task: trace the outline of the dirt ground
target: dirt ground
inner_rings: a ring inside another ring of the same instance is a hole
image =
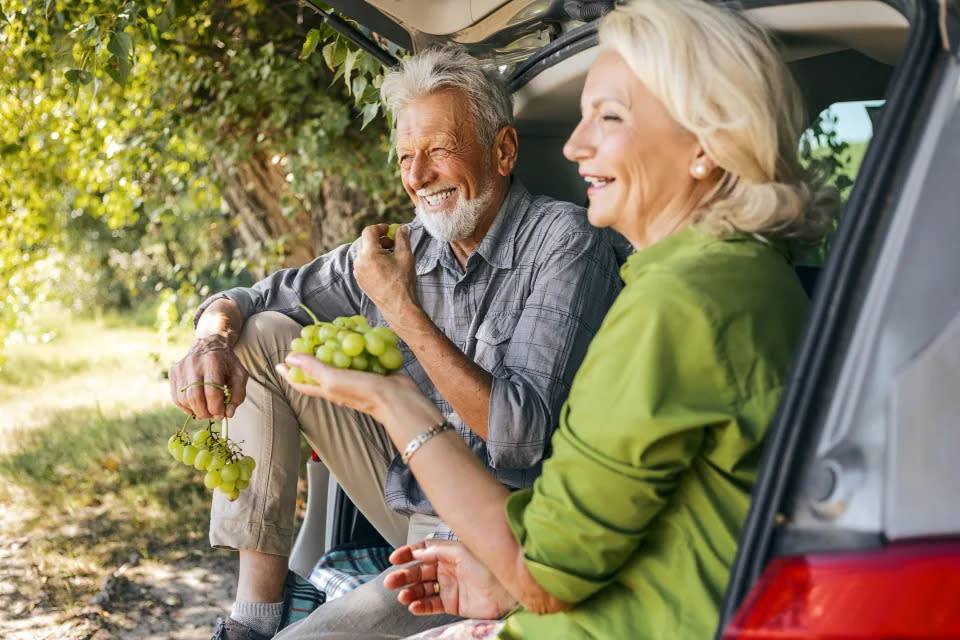
[[[93,598],[65,606],[52,602],[45,592],[45,568],[30,561],[26,549],[33,541],[28,537],[13,537],[9,535],[11,520],[22,518],[24,513],[13,513],[4,505],[0,505],[0,637],[4,640],[207,640],[211,635],[217,616],[227,613],[232,602],[235,582],[235,559],[225,552],[189,553],[174,564],[165,564],[144,558],[134,552],[104,580]]]
[[[211,550],[205,539],[203,504],[187,503],[198,524],[162,538],[148,533],[150,515],[138,510],[135,492],[121,493],[112,467],[93,463],[85,473],[72,468],[63,473],[102,477],[83,483],[65,483],[103,493],[95,497],[78,493],[77,499],[42,512],[34,495],[22,489],[16,476],[0,476],[0,640],[209,640],[218,616],[229,614],[236,582],[235,554]],[[149,354],[159,350],[153,329],[111,329],[77,323],[64,329],[62,338],[53,343],[23,346],[9,351],[8,370],[23,371],[25,383],[0,383],[0,454],[9,454],[21,444],[15,430],[58,429],[57,415],[94,416],[89,429],[99,428],[97,421],[123,420],[129,414],[169,407],[166,384],[157,377],[158,367]],[[129,445],[122,440],[103,455],[140,465],[140,459],[128,452],[146,447],[142,442]],[[187,348],[184,341],[171,345],[161,361],[170,362]],[[157,429],[158,455],[163,455],[169,429],[165,423]],[[143,518],[123,529],[116,522]],[[121,531],[143,533],[135,541]],[[117,549],[113,552],[96,554],[101,549]]]

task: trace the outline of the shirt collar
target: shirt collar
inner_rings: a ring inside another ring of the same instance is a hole
[[[621,277],[625,284],[638,278],[649,265],[659,262],[671,255],[681,248],[698,244],[705,245],[720,239],[700,231],[693,227],[688,227],[670,235],[658,242],[630,255],[621,268]]]
[[[638,278],[648,265],[659,262],[679,250],[696,247],[704,247],[715,242],[758,242],[771,248],[781,255],[788,263],[792,263],[786,243],[780,240],[772,240],[746,233],[739,233],[723,237],[717,236],[701,231],[695,226],[689,226],[648,247],[629,256],[621,268],[621,277],[624,282],[628,283]]]
[[[523,217],[522,213],[531,203],[532,197],[528,190],[517,179],[512,179],[510,187],[493,222],[475,252],[493,267],[504,269],[513,268],[515,243],[519,226]],[[410,224],[411,232],[419,230],[419,239],[412,237],[417,257],[416,272],[418,276],[426,274],[436,267],[442,260],[445,252],[453,253],[448,244],[436,240],[427,233],[418,219]]]
[[[511,269],[514,265],[514,250],[519,228],[525,212],[532,202],[532,197],[528,190],[517,180],[512,178],[510,187],[496,217],[476,250],[479,255],[492,266],[502,269]]]

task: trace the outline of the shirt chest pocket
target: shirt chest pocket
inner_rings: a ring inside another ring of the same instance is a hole
[[[495,314],[487,317],[479,326],[476,335],[473,359],[476,363],[490,373],[496,375],[504,370],[506,365],[506,356],[511,344],[511,340],[519,320],[519,315],[507,314]]]

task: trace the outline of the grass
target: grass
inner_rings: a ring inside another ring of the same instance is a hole
[[[166,384],[158,372],[186,350],[189,335],[185,332],[168,345],[160,345],[153,330],[114,320],[108,325],[91,321],[67,321],[55,332],[58,337],[47,343],[12,345],[0,378],[0,499],[3,510],[3,535],[9,539],[22,538],[27,562],[37,574],[13,596],[35,598],[35,605],[61,608],[88,602],[106,574],[134,554],[172,561],[192,553],[210,552],[206,541],[209,495],[197,481],[197,472],[172,461],[166,450],[166,439],[181,425],[184,415],[166,400]],[[10,610],[8,599],[7,593],[0,594],[0,609]]]
[[[161,371],[186,352],[191,336],[187,328],[162,345],[155,331],[134,319],[116,315],[95,320],[64,319],[44,328],[51,341],[11,345],[0,378],[0,550],[14,550],[0,566],[0,582],[14,585],[0,589],[0,628],[6,611],[22,617],[42,612],[80,612],[112,572],[135,556],[182,567],[212,553],[207,538],[210,497],[200,481],[201,473],[171,460],[166,448],[167,439],[183,424],[184,414],[171,405]],[[301,482],[300,505],[305,497],[305,483]]]

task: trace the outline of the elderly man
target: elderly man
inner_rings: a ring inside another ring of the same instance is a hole
[[[171,391],[176,405],[200,418],[222,417],[224,397],[211,386],[179,389],[196,380],[228,384],[233,396],[231,434],[258,463],[249,488],[232,504],[218,493],[212,507],[210,539],[213,546],[239,549],[239,584],[231,618],[220,624],[214,638],[270,638],[278,624],[292,536],[301,432],[355,503],[386,540],[396,546],[444,528],[380,425],[366,415],[294,392],[274,369],[309,316],[298,307],[302,301],[322,319],[362,314],[371,325],[388,324],[400,338],[404,371],[436,404],[475,453],[504,485],[513,488],[531,487],[577,366],[620,287],[615,254],[608,240],[588,224],[580,207],[532,195],[511,175],[519,152],[509,93],[497,78],[484,72],[476,60],[456,48],[422,52],[385,77],[381,95],[396,117],[397,149],[403,185],[416,208],[416,221],[398,230],[392,251],[381,247],[386,225],[368,226],[356,242],[341,247],[300,268],[278,271],[250,288],[231,289],[206,301],[197,312],[196,339],[187,356],[171,370]],[[404,636],[446,621],[412,616],[383,587],[381,578],[321,607],[282,635],[307,638],[321,631],[357,632],[379,628]]]

